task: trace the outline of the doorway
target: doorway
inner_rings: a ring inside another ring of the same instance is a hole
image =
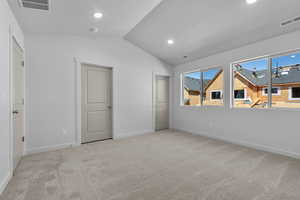
[[[13,171],[15,170],[19,163],[23,155],[24,151],[24,54],[22,48],[18,44],[14,38],[12,40],[12,79],[11,84],[12,106],[12,128],[13,140],[12,144],[13,148],[12,149],[12,153]]]
[[[100,67],[92,65],[86,64],[82,64],[81,79],[81,100],[82,104],[81,111],[82,115],[81,124],[82,131],[81,132],[81,139],[82,143],[87,143],[101,140],[112,139],[112,69],[110,68]]]
[[[157,75],[155,78],[155,130],[158,131],[166,129],[169,129],[169,77],[165,76],[161,76]]]

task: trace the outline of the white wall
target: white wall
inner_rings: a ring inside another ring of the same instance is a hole
[[[238,109],[230,109],[230,63],[234,61],[290,50],[299,48],[300,40],[300,31],[298,31],[260,42],[229,51],[185,64],[176,67],[174,71],[173,112],[173,128],[204,135],[250,146],[266,150],[298,157],[300,158],[300,131],[299,127],[300,111],[274,110],[260,110]],[[180,107],[180,72],[188,71],[199,68],[207,68],[210,66],[222,66],[225,71],[225,107],[192,108]]]
[[[75,128],[76,124],[75,119],[75,71],[74,56],[81,61],[114,67],[114,105],[115,114],[114,119],[114,126],[115,138],[123,137],[152,131],[152,73],[157,72],[164,74],[170,74],[170,67],[166,65],[159,60],[140,49],[132,45],[123,39],[106,37],[106,38],[91,39],[73,36],[43,35],[26,35],[27,59],[26,77],[27,79],[27,132],[26,151],[29,153],[66,146],[75,143]],[[68,134],[62,134],[64,128]]]
[[[10,157],[9,153],[10,135],[9,133],[10,129],[10,87],[9,89],[10,81],[10,44],[10,28],[12,33],[16,38],[22,47],[23,45],[23,36],[22,32],[15,19],[8,5],[6,0],[2,0],[0,3],[0,195],[3,190],[11,176],[10,171]]]

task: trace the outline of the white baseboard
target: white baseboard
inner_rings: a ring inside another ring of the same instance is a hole
[[[189,133],[194,135],[198,135],[213,139],[220,140],[225,142],[234,144],[258,150],[272,153],[290,157],[298,159],[300,159],[300,154],[298,153],[288,151],[264,145],[249,143],[250,142],[239,141],[222,137],[213,136],[206,133],[194,133],[186,130],[180,129],[173,129],[176,131],[184,132]]]
[[[116,134],[113,139],[120,139],[130,137],[142,135],[149,134],[155,132],[155,131],[151,129],[149,130],[137,131],[133,132],[121,133]]]
[[[0,195],[3,193],[8,184],[12,177],[12,174],[9,172],[8,174],[0,184]]]
[[[26,148],[25,155],[29,155],[39,153],[51,151],[53,151],[66,148],[72,147],[76,147],[82,145],[80,144],[72,143],[68,143],[66,144],[62,144],[50,146],[39,147],[27,149]],[[143,135],[147,134],[152,133],[155,131],[151,129],[152,130],[148,130],[132,132],[116,134],[113,139],[120,139],[134,136]]]
[[[26,149],[25,155],[29,155],[39,153],[51,151],[53,151],[66,148],[72,147],[75,145],[72,143],[68,143],[66,144],[62,144],[50,146],[38,147],[36,148]]]

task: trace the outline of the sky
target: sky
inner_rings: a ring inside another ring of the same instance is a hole
[[[188,73],[184,75],[187,77],[192,77],[190,78],[200,79],[201,75],[201,72],[191,72],[193,73]]]
[[[203,72],[204,79],[209,80],[213,79],[219,71],[221,69],[213,69]],[[192,72],[194,73],[189,73],[185,75],[185,76],[193,78],[200,79],[201,75],[201,72]]]
[[[279,66],[284,66],[291,65],[300,64],[300,53],[296,54],[293,54],[288,56],[284,56],[276,58],[275,57],[272,61],[272,66],[275,67],[278,65]]]
[[[272,59],[272,65],[273,67],[280,66],[285,66],[297,64],[300,64],[300,53],[296,54],[293,54],[286,56],[277,57]],[[245,68],[249,70],[254,70],[255,67],[257,71],[258,70],[261,70],[268,69],[268,59],[264,58],[265,59],[261,59],[247,62],[241,63],[239,64],[244,68]]]
[[[291,54],[287,56],[283,56],[274,58],[272,60],[272,65],[273,67],[280,66],[285,66],[297,64],[300,64],[300,53],[296,53],[298,54]],[[255,67],[257,71],[261,70],[265,70],[268,69],[268,59],[266,58],[262,58],[264,59],[260,59],[246,62],[239,64],[244,68],[245,68],[249,70],[254,70]],[[203,72],[204,79],[210,80],[213,79],[220,69],[211,69],[211,70]],[[201,75],[201,72],[193,72],[191,73],[185,74],[185,76],[193,78],[200,79]]]

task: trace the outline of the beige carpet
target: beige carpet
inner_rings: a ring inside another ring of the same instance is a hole
[[[1,198],[5,200],[300,200],[300,161],[286,157],[272,154],[193,135],[167,131],[153,134],[114,141],[107,141],[90,144],[75,148],[71,148],[58,151],[38,154],[26,157],[22,161],[15,175]]]

